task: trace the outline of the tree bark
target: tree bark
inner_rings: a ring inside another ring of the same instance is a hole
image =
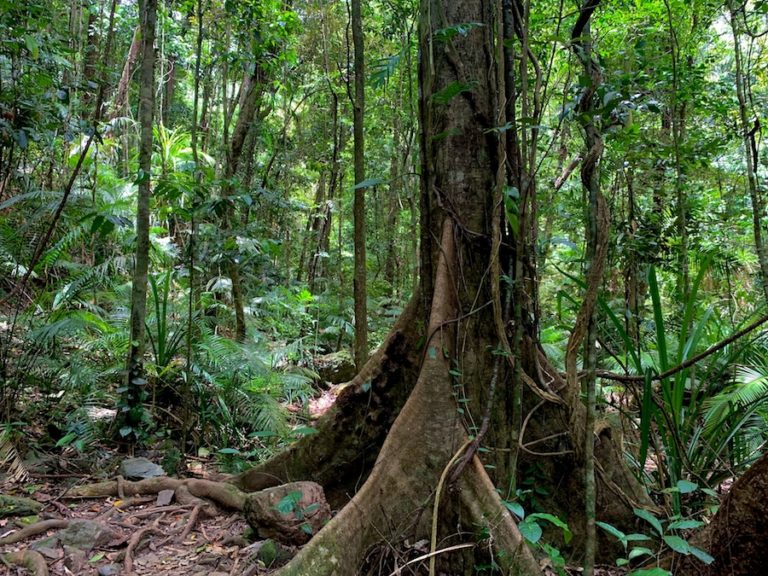
[[[511,254],[513,243],[502,241],[503,208],[502,193],[506,183],[506,134],[496,129],[505,101],[500,7],[480,0],[422,0],[420,33],[421,209],[421,285],[389,337],[340,396],[336,406],[317,424],[318,431],[275,459],[234,479],[237,485],[250,490],[297,478],[313,479],[326,487],[331,502],[352,498],[279,575],[357,575],[364,560],[374,558],[382,539],[391,547],[425,538],[445,546],[468,543],[474,550],[439,554],[438,569],[446,573],[469,573],[490,547],[506,574],[537,574],[541,572],[492,483],[506,490],[518,469],[527,477],[536,468],[539,487],[552,495],[541,506],[563,517],[576,533],[575,547],[584,543],[584,466],[573,450],[583,445],[586,409],[538,349],[529,321],[520,332],[520,343],[511,354],[508,298],[517,298],[517,291],[507,295],[510,261],[534,262],[527,253]],[[632,506],[651,505],[623,465],[622,454],[606,430],[594,447],[598,461],[597,506],[603,520],[625,528],[633,519]],[[526,282],[520,302],[512,302],[527,319],[535,301]],[[515,431],[510,414],[523,397],[525,430]],[[447,38],[438,32],[469,22],[483,24]],[[458,84],[470,87],[449,98],[443,96]],[[487,542],[477,541],[477,527],[491,535]],[[482,462],[476,441],[469,437],[482,437]],[[519,243],[524,251],[535,248],[527,241]],[[435,502],[436,492],[450,495]]]
[[[128,94],[130,81],[135,63],[138,58],[142,46],[141,35],[141,25],[135,30],[129,50],[118,85],[116,96],[113,105],[113,110],[112,117],[118,116],[125,113],[128,100]]]
[[[229,143],[224,173],[224,183],[222,187],[222,197],[227,198],[231,197],[235,189],[233,179],[237,176],[245,140],[254,117],[260,97],[262,88],[261,67],[255,62],[253,72],[245,76],[240,93],[240,108],[238,118]],[[236,321],[235,334],[238,341],[244,341],[246,337],[246,328],[244,306],[244,298],[240,276],[240,267],[236,254],[227,262],[226,269],[232,283],[232,292]],[[226,230],[232,230],[234,206],[230,206],[225,214],[223,226]]]
[[[362,24],[362,0],[351,0],[351,21],[354,49],[354,79],[355,94],[353,106],[354,156],[354,177],[355,181],[353,217],[354,221],[354,303],[355,323],[354,360],[359,370],[368,358],[367,295],[365,197],[366,188],[361,185],[365,179],[364,133],[365,87],[364,42]]]
[[[746,9],[743,5],[736,6],[731,0],[728,5],[734,45],[735,75],[736,92],[739,104],[739,121],[744,151],[747,186],[752,206],[753,230],[756,251],[760,268],[762,286],[764,297],[768,302],[768,251],[763,238],[763,223],[765,219],[764,203],[759,190],[756,171],[758,164],[756,141],[756,133],[759,129],[759,118],[754,118],[754,128],[750,126],[747,104],[747,89],[743,66],[743,58],[740,42],[740,35],[737,22],[739,12]]]
[[[155,61],[154,46],[157,0],[143,0],[140,4],[141,26],[141,68],[139,118],[141,131],[139,151],[139,171],[138,198],[136,224],[136,247],[131,296],[130,335],[130,344],[127,366],[128,373],[123,407],[128,408],[127,412],[121,413],[118,421],[121,426],[128,426],[134,429],[141,423],[143,393],[146,382],[144,375],[143,358],[145,346],[145,330],[147,285],[149,256],[149,239],[152,147],[154,107],[154,69]]]
[[[765,542],[768,526],[768,454],[764,454],[732,485],[711,522],[698,534],[693,538],[692,543],[710,553],[714,558],[714,563],[706,565],[692,556],[676,557],[673,572],[677,576],[749,576],[768,573],[768,547]]]

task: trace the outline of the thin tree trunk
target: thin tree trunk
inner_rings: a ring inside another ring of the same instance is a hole
[[[136,233],[137,238],[131,296],[130,333],[130,347],[127,362],[127,382],[123,405],[128,411],[119,415],[124,419],[120,424],[131,429],[120,431],[121,435],[137,431],[136,427],[141,423],[142,410],[141,403],[144,398],[144,387],[146,383],[143,362],[145,343],[146,302],[149,258],[149,239],[152,147],[153,137],[154,99],[154,69],[155,61],[154,46],[157,0],[140,0],[141,32],[141,67],[139,117],[141,131],[139,151],[139,176]]]
[[[671,49],[672,77],[672,98],[670,115],[675,167],[675,190],[677,209],[677,227],[680,240],[680,249],[678,257],[679,275],[679,286],[678,291],[683,303],[688,301],[690,290],[689,250],[688,225],[688,218],[685,193],[683,183],[683,173],[680,148],[683,134],[683,127],[685,106],[681,99],[679,92],[679,45],[673,19],[671,6],[669,0],[665,0]]]
[[[402,184],[400,163],[408,160],[402,158],[402,124],[399,111],[402,105],[402,82],[401,80],[398,90],[393,113],[394,117],[392,131],[393,131],[392,152],[390,159],[390,168],[388,192],[385,234],[385,253],[384,278],[387,282],[387,290],[390,296],[398,293],[398,279],[399,259],[397,253],[397,227],[400,203],[399,201]]]
[[[569,377],[574,384],[574,362],[575,350],[572,346],[577,343],[582,329],[586,327],[584,347],[584,366],[586,370],[583,387],[586,393],[586,416],[584,424],[583,453],[585,476],[585,525],[584,574],[590,576],[594,573],[596,546],[596,487],[594,445],[596,410],[596,341],[597,331],[594,315],[596,298],[602,282],[602,273],[605,266],[609,219],[600,189],[599,160],[603,150],[603,140],[599,125],[593,120],[596,116],[596,94],[602,83],[601,68],[593,51],[590,21],[601,0],[585,0],[571,35],[574,53],[581,63],[585,75],[589,80],[589,87],[584,90],[577,105],[583,131],[586,150],[581,173],[582,184],[589,194],[589,205],[587,235],[587,261],[589,268],[589,282],[577,323],[568,342],[569,364]]]
[[[364,133],[365,87],[364,42],[362,23],[362,0],[351,0],[351,20],[354,50],[354,79],[355,95],[353,105],[354,155],[354,174],[355,178],[353,215],[354,221],[354,297],[355,329],[354,360],[359,370],[368,358],[367,297],[365,198],[366,187],[361,186],[365,179]]]
[[[135,29],[133,37],[118,85],[115,99],[113,105],[112,117],[126,114],[130,81],[135,63],[138,58],[140,50],[142,46],[141,37],[141,28],[140,26]]]
[[[166,126],[170,126],[170,116],[175,94],[176,78],[176,56],[172,54],[168,56],[168,70],[166,73],[166,78],[164,88],[164,96],[162,110],[162,123]]]
[[[740,4],[736,6],[732,0],[729,2],[730,20],[734,44],[735,76],[736,91],[739,104],[739,116],[746,168],[747,185],[752,206],[753,230],[756,251],[760,268],[763,293],[768,302],[768,249],[765,245],[763,237],[763,222],[765,218],[765,211],[762,198],[758,186],[756,171],[758,164],[756,141],[756,133],[759,128],[759,120],[755,117],[754,126],[750,126],[748,115],[746,78],[744,72],[743,56],[741,51],[740,38],[737,21],[739,12],[744,10],[744,6]]]
[[[94,82],[99,54],[98,41],[99,39],[96,28],[97,20],[97,14],[86,1],[85,7],[88,13],[85,50],[83,62],[82,82],[84,86],[84,91],[82,97],[83,104],[87,105],[91,98]]]
[[[255,64],[254,71],[246,76],[241,87],[239,115],[229,144],[224,173],[224,183],[222,187],[222,197],[229,198],[234,192],[233,180],[237,175],[245,140],[252,122],[261,94],[261,72],[259,66]],[[244,307],[244,295],[240,275],[240,268],[235,258],[231,258],[226,265],[226,269],[232,283],[232,292],[236,321],[235,333],[238,340],[244,341],[246,337],[246,327]],[[224,217],[223,227],[231,233],[234,209],[230,205]]]

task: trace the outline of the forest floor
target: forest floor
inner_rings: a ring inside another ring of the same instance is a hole
[[[97,481],[94,476],[62,474],[58,475],[31,475],[26,483],[0,486],[1,494],[28,497],[42,505],[42,510],[33,515],[0,518],[0,536],[5,536],[44,520],[60,522],[48,529],[16,543],[0,545],[0,557],[6,553],[28,549],[37,551],[44,559],[51,576],[204,576],[267,575],[282,562],[278,559],[269,564],[270,553],[264,555],[265,540],[252,541],[253,532],[239,513],[222,511],[214,516],[192,518],[191,507],[165,502],[162,494],[143,497],[67,500],[66,495],[72,486]],[[58,536],[67,525],[84,524],[90,527],[95,523],[99,526],[87,536],[92,546],[64,545]],[[189,470],[189,474],[198,477],[218,476],[213,466],[195,461],[195,469]],[[557,572],[543,558],[542,574],[548,576],[560,574],[577,575],[581,573],[580,567],[568,567],[565,572]],[[597,576],[620,576],[626,573],[622,568],[601,565],[595,572]],[[16,566],[0,563],[0,575],[36,574]],[[419,570],[404,569],[401,574],[422,574]],[[285,552],[292,553],[296,550],[281,548]]]
[[[115,497],[84,499],[73,499],[68,496],[73,488],[115,478],[119,463],[127,457],[113,448],[100,445],[87,453],[78,453],[71,447],[52,453],[38,452],[24,464],[24,470],[11,480],[11,474],[0,480],[0,576],[45,575],[44,571],[27,570],[6,560],[8,554],[31,550],[40,564],[44,563],[50,576],[252,576],[269,574],[295,554],[297,548],[259,539],[240,513],[217,508],[215,515],[207,516],[192,504],[175,501],[172,491],[123,498]],[[180,477],[215,480],[224,478],[214,457],[187,457]],[[311,401],[309,408],[310,419],[316,419],[333,404],[336,394],[332,388]],[[582,570],[576,566],[555,571],[548,559],[542,558],[542,575],[578,575]],[[34,509],[9,513],[4,497],[27,498]],[[611,566],[600,566],[594,573],[598,576],[624,576],[626,570]],[[415,575],[425,573],[417,562],[391,574]],[[402,551],[393,556],[412,558],[424,552],[415,544],[412,550]],[[137,455],[159,464],[164,453],[155,451]],[[30,428],[27,440],[34,447],[35,431]],[[0,445],[0,468],[8,468],[2,452]]]

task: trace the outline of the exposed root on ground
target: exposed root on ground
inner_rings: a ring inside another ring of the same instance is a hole
[[[14,544],[22,541],[52,529],[66,528],[69,524],[69,520],[59,520],[53,519],[51,520],[44,520],[28,526],[10,534],[0,539],[0,545]]]
[[[46,561],[40,553],[30,550],[23,550],[25,551],[13,552],[0,556],[4,563],[8,565],[15,565],[27,568],[34,576],[48,576],[49,573]]]
[[[173,490],[178,502],[185,504],[190,503],[195,505],[204,504],[212,516],[216,511],[210,508],[210,503],[201,499],[207,499],[217,503],[226,508],[241,511],[244,507],[247,494],[232,484],[200,479],[179,479],[167,477],[158,477],[139,481],[126,481],[121,479],[85,485],[71,489],[64,497],[69,499],[82,498],[95,498],[135,496],[140,495],[157,494],[164,490]]]
[[[340,505],[347,502],[371,470],[388,431],[412,389],[417,377],[420,352],[415,344],[420,328],[419,321],[420,298],[417,292],[394,326],[388,338],[371,357],[354,379],[344,386],[335,403],[316,424],[317,433],[304,437],[288,449],[262,464],[233,477],[230,482],[243,490],[250,492],[296,480],[311,480],[323,486],[329,502]]]

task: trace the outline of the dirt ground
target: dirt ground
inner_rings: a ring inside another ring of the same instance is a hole
[[[94,546],[83,555],[59,543],[48,545],[51,536],[59,532],[62,528],[52,528],[13,544],[0,545],[0,554],[34,548],[44,559],[51,576],[210,576],[259,575],[271,573],[276,566],[270,567],[259,556],[264,541],[249,541],[252,532],[239,513],[221,511],[217,516],[192,518],[190,507],[164,502],[157,496],[69,501],[65,494],[74,481],[79,484],[94,480],[87,478],[30,478],[25,483],[4,486],[2,492],[6,494],[29,497],[43,504],[43,510],[31,517],[8,517],[0,519],[0,539],[33,523],[45,520],[92,520],[110,531],[109,539]],[[35,574],[21,567],[0,563],[0,574],[10,576]],[[598,576],[619,576],[626,572],[616,567],[604,566],[595,571]],[[559,574],[543,559],[541,573],[548,576]],[[401,574],[420,574],[417,564],[404,569]],[[564,574],[576,575],[582,572],[577,568],[569,568]]]
[[[226,576],[245,573],[260,574],[268,572],[267,566],[255,558],[262,541],[250,542],[246,540],[250,530],[240,514],[223,511],[218,515],[206,519],[200,515],[192,520],[190,507],[159,502],[157,496],[124,499],[113,498],[94,500],[68,501],[66,497],[68,482],[63,479],[31,478],[22,485],[7,485],[2,488],[2,494],[29,497],[43,504],[43,509],[37,514],[25,517],[8,517],[0,519],[0,536],[5,536],[33,523],[46,520],[93,520],[111,532],[108,541],[96,545],[83,556],[60,544],[46,545],[46,541],[62,528],[53,528],[14,544],[0,545],[0,554],[27,549],[37,549],[44,559],[52,576],[129,574],[125,569],[126,553],[132,543],[132,537],[136,540],[131,550],[132,574],[159,576]],[[23,568],[0,564],[0,574],[28,574]],[[188,522],[194,523],[185,534]]]

